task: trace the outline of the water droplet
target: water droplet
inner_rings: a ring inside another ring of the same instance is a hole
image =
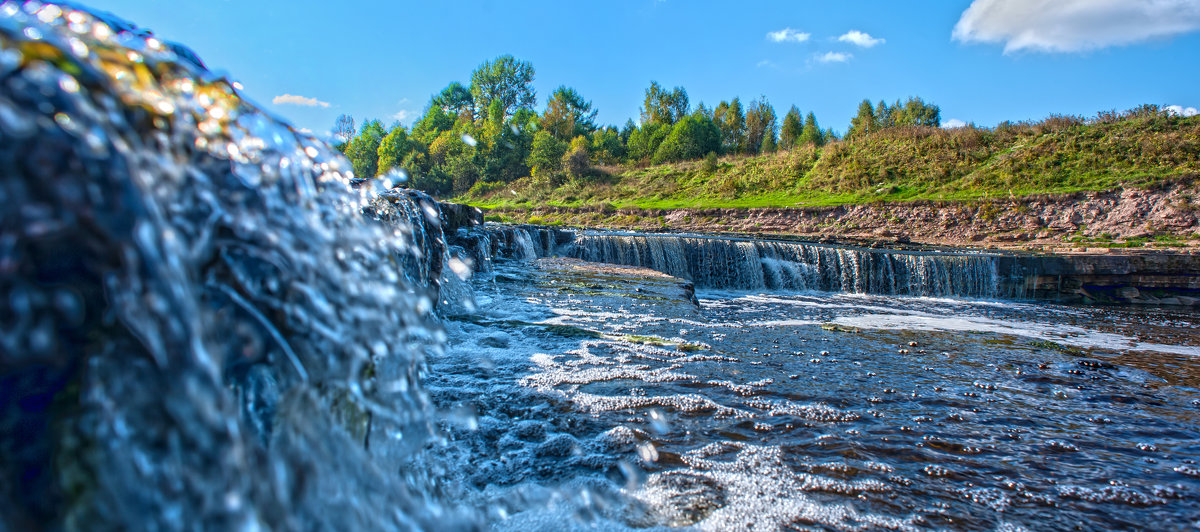
[[[655,434],[660,436],[668,434],[670,431],[670,426],[665,414],[660,409],[651,409],[649,412],[650,428]]]
[[[451,258],[448,265],[452,272],[461,280],[466,281],[471,275],[473,271],[472,266],[467,262],[471,259],[463,260],[456,258]]]
[[[649,442],[644,442],[639,444],[637,450],[639,457],[646,462],[656,462],[659,456],[655,446]]]
[[[37,12],[37,16],[40,21],[44,23],[50,23],[58,19],[62,14],[62,10],[57,5],[50,4],[43,7]]]

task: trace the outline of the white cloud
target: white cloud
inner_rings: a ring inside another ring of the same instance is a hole
[[[856,30],[852,30],[840,36],[836,40],[843,42],[851,43],[860,47],[866,48],[870,48],[882,43],[887,42],[882,38],[875,38],[864,32]]]
[[[811,38],[811,34],[809,33],[800,32],[789,27],[784,29],[767,33],[767,37],[770,41],[778,43],[787,42],[795,42],[799,43],[807,41]]]
[[[408,110],[403,110],[403,109],[390,116],[391,118],[397,121],[403,121],[407,119],[412,116],[412,112]]]
[[[275,96],[272,100],[272,104],[283,105],[293,105],[309,107],[321,107],[326,108],[331,107],[329,103],[321,101],[315,98],[306,97],[298,95],[286,94]]]
[[[833,51],[815,56],[817,61],[823,63],[840,63],[849,61],[853,56],[853,54],[841,52],[831,52]]]
[[[1200,30],[1200,0],[975,0],[964,12],[953,30],[953,39],[964,42],[1004,43],[1006,53],[1022,50],[1054,52],[1072,52],[1127,44]]]
[[[941,124],[941,127],[945,129],[952,129],[964,127],[968,124],[961,120],[954,118],[947,120]]]
[[[1185,108],[1179,105],[1171,105],[1164,108],[1168,113],[1177,116],[1190,117],[1197,116],[1200,112],[1196,107],[1189,107]]]
[[[759,68],[768,67],[774,68],[776,66],[772,61],[763,59],[765,60],[763,60],[759,61],[755,66]]]

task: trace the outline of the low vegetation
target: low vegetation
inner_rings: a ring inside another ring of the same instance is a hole
[[[965,127],[948,129],[926,126],[892,127],[855,135],[819,146],[809,143],[754,156],[730,155],[648,166],[600,167],[594,176],[555,183],[526,178],[509,183],[480,183],[457,200],[485,207],[518,210],[548,206],[608,209],[635,207],[646,209],[736,207],[814,206],[887,201],[936,200],[951,201],[1066,193],[1152,186],[1191,180],[1200,175],[1200,118],[1172,116],[1151,105],[1122,113],[1103,113],[1093,118],[1054,116],[1038,122],[1002,124],[994,128]]]

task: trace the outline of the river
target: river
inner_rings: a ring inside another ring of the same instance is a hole
[[[552,502],[509,507],[511,529],[591,516],[621,527],[692,525],[713,530],[845,529],[1137,529],[1152,521],[1167,529],[1187,529],[1200,520],[1200,415],[1200,319],[1191,311],[1088,307],[1011,301],[776,290],[700,290],[694,303],[680,280],[639,268],[608,266],[567,259],[503,260],[473,281],[478,311],[448,321],[450,351],[433,361],[429,384],[436,402],[462,419],[449,433],[467,484],[496,497],[491,504],[515,500]]]

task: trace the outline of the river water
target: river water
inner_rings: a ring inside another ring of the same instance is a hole
[[[610,527],[692,526],[716,530],[835,529],[1138,529],[1191,529],[1200,524],[1200,320],[1194,313],[1154,309],[1082,307],[983,300],[787,291],[699,291],[695,303],[678,280],[647,270],[562,259],[503,261],[473,281],[478,311],[448,319],[449,351],[432,361],[427,383],[435,401],[456,421],[447,427],[446,444],[438,453],[504,529],[592,524]]]

